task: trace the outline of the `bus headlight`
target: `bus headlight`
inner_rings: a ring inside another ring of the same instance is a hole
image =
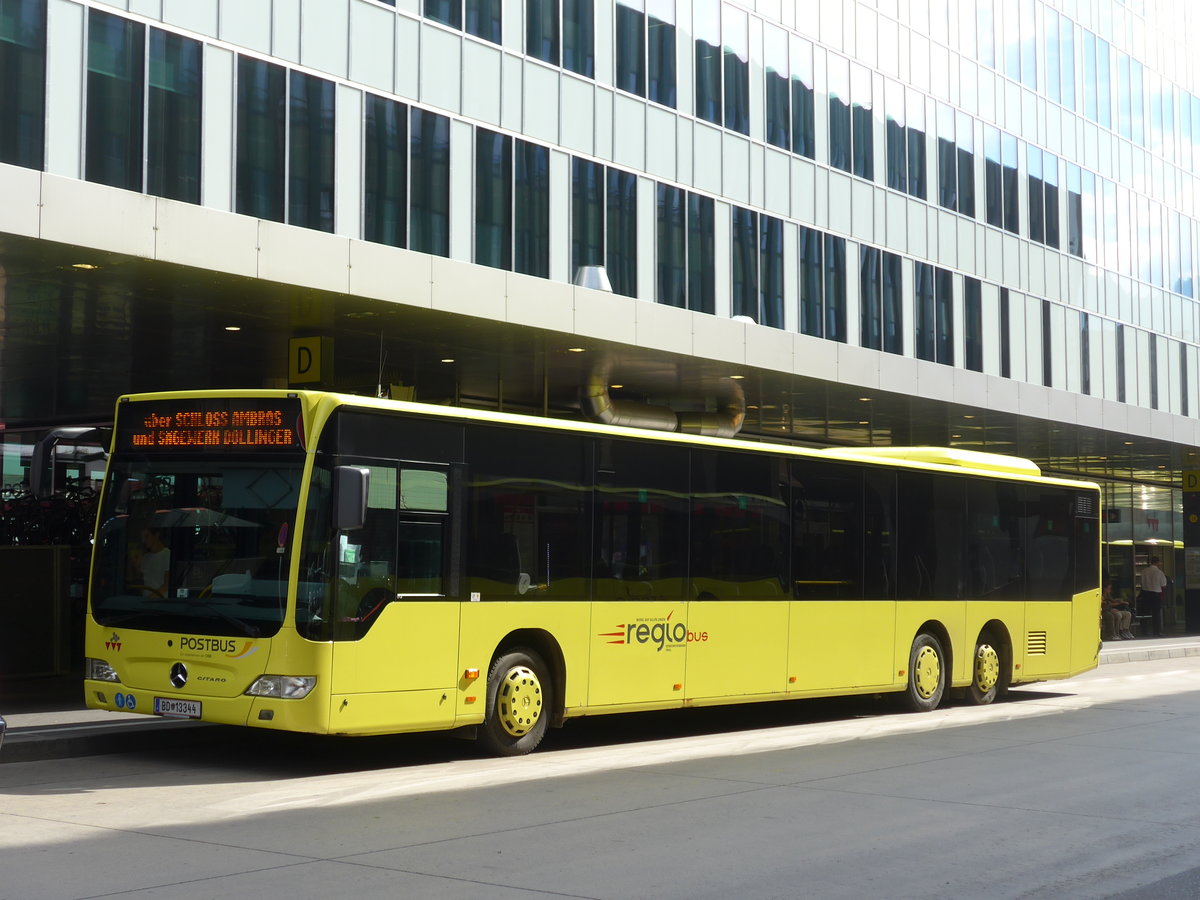
[[[119,683],[120,679],[117,673],[106,661],[93,658],[85,658],[85,679],[92,680]]]
[[[247,689],[246,694],[250,696],[286,699],[301,699],[307,696],[315,685],[317,679],[313,676],[295,676],[265,675],[260,677]]]

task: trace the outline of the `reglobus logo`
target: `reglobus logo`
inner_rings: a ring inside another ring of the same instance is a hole
[[[693,643],[707,642],[709,638],[708,632],[698,632],[690,631],[684,622],[670,622],[673,611],[664,618],[646,618],[616,626],[617,630],[599,634],[598,637],[608,638],[607,643],[624,645],[651,644],[656,647],[656,652],[661,652],[665,649],[671,650]]]

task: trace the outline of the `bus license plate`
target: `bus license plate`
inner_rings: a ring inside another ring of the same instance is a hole
[[[201,718],[202,703],[198,701],[170,698],[154,697],[154,712],[158,715],[171,717],[194,718]]]

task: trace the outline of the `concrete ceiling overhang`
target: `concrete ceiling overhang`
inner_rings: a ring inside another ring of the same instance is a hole
[[[775,371],[510,323],[247,277],[25,237],[0,234],[0,422],[10,428],[106,420],[121,392],[166,389],[287,386],[289,338],[320,335],[333,339],[333,388],[372,395],[381,384],[413,386],[416,399],[566,417],[580,416],[580,393],[598,368],[607,371],[614,398],[668,406],[680,412],[712,412],[719,402],[710,385],[737,376],[746,402],[745,438],[816,444],[922,444],[959,446],[1025,456],[1050,470],[1107,479],[1177,483],[1180,469],[1200,467],[1195,448],[1182,443],[989,408],[987,402],[954,402],[829,380],[814,374]]]

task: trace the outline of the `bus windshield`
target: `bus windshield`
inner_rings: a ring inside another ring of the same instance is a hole
[[[301,461],[209,456],[205,458],[112,458],[100,514],[91,593],[92,615],[101,626],[251,637],[273,636],[281,626],[286,608],[289,569],[301,474]]]

